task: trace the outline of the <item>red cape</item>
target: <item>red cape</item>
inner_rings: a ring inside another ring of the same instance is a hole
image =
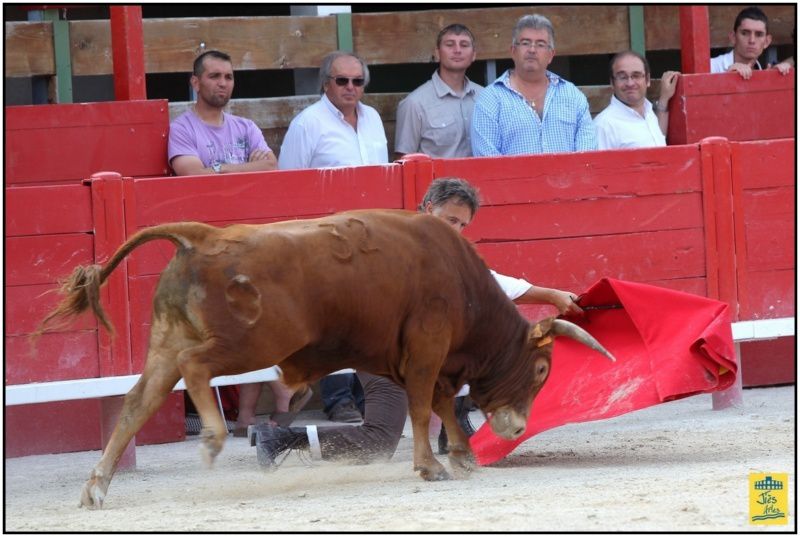
[[[486,422],[470,439],[478,464],[487,465],[504,458],[518,445],[535,434],[561,425],[609,418],[664,402],[697,394],[723,390],[733,384],[737,371],[728,304],[719,301],[654,286],[605,278],[596,283],[581,297],[580,305],[586,309],[586,320],[572,320],[589,332],[618,359],[615,363],[568,338],[557,338],[554,346],[550,377],[533,402],[525,433],[518,439],[511,441],[497,437]]]

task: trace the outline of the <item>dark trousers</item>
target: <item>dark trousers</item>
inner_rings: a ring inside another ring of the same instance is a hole
[[[352,426],[318,427],[318,434],[323,460],[350,459],[365,463],[381,459],[388,460],[394,453],[402,434],[407,415],[408,405],[405,390],[389,379],[367,373],[358,372],[357,376],[363,387],[365,406],[365,416],[362,425]]]
[[[330,375],[322,378],[319,382],[324,409],[325,413],[330,413],[336,406],[350,402],[354,403],[358,409],[364,412],[364,391],[355,374],[351,373],[344,373],[342,374]]]

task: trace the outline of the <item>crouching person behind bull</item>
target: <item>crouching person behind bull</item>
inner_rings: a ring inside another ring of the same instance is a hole
[[[267,423],[250,427],[248,434],[251,445],[256,445],[258,462],[263,467],[275,467],[282,454],[292,449],[310,450],[312,458],[327,460],[349,460],[362,463],[390,459],[394,453],[401,437],[407,416],[408,404],[405,390],[387,378],[359,371],[357,376],[363,387],[365,406],[364,420],[361,426],[336,426],[320,428],[314,426],[285,428],[271,425]],[[419,210],[442,219],[461,234],[473,219],[479,207],[477,190],[463,178],[441,178],[433,181],[422,200]],[[535,286],[524,280],[491,272],[506,295],[516,303],[551,304],[563,315],[582,315],[583,311],[575,302],[577,296],[571,292]],[[474,431],[466,416],[468,409],[461,397],[457,404],[459,423],[469,437]],[[440,454],[446,452],[440,435]]]

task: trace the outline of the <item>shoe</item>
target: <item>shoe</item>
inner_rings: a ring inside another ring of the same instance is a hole
[[[300,431],[284,427],[278,427],[267,424],[261,424],[248,427],[248,436],[251,446],[256,446],[257,459],[260,466],[264,468],[277,468],[276,459],[281,453],[289,450],[304,448],[308,447],[308,439],[305,433]]]
[[[285,412],[275,412],[271,414],[270,419],[273,423],[281,427],[288,427],[295,419],[299,413],[307,404],[311,399],[313,395],[313,392],[310,388],[306,387],[304,391],[294,394],[290,401],[289,407],[289,411]]]
[[[364,420],[360,412],[353,402],[348,402],[335,406],[328,414],[328,419],[331,421],[345,423],[358,423]]]

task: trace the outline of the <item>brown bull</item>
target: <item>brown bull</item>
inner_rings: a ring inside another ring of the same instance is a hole
[[[181,377],[203,422],[201,453],[210,465],[222,448],[228,431],[215,403],[209,384],[212,377],[238,374],[279,364],[286,384],[300,389],[327,374],[346,367],[389,377],[407,390],[414,437],[414,467],[426,481],[448,478],[446,470],[434,457],[427,437],[431,408],[442,418],[448,434],[450,467],[459,472],[474,468],[469,442],[454,416],[453,397],[464,383],[470,383],[470,395],[485,412],[496,435],[511,439],[523,434],[531,403],[548,376],[553,336],[568,335],[613,359],[588,333],[567,321],[547,319],[531,327],[505,296],[470,243],[436,217],[400,211],[353,211],[318,219],[218,228],[200,223],[173,223],[142,230],[121,246],[105,266],[77,267],[63,289],[67,296],[42,324],[64,320],[90,307],[108,330],[112,329],[99,303],[99,288],[123,258],[140,245],[155,239],[168,239],[177,246],[176,254],[162,274],[155,294],[148,355],[141,378],[125,398],[121,416],[101,458],[82,490],[81,505],[101,508],[118,461],[129,441],[161,404]]]

